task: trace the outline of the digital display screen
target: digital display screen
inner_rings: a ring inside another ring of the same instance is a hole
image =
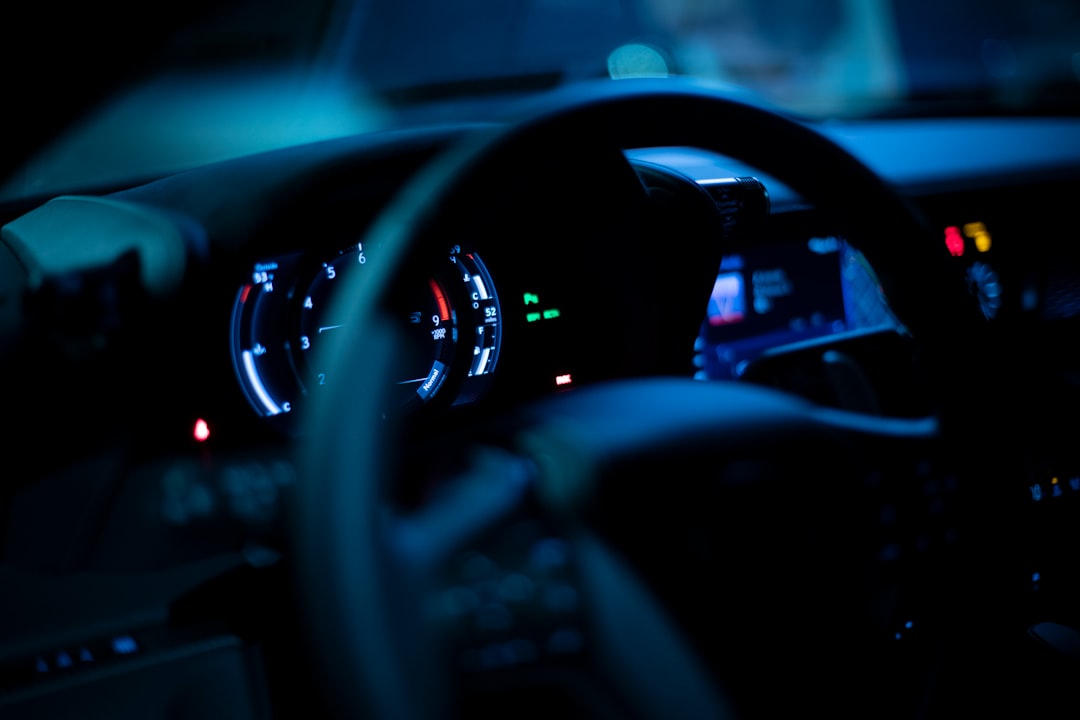
[[[750,249],[725,257],[717,274],[697,343],[696,352],[697,376],[706,379],[729,379],[739,377],[750,362],[766,350],[787,344],[865,327],[891,324],[891,314],[884,304],[876,278],[861,255],[840,238],[826,236]]]
[[[746,296],[744,282],[741,273],[735,272],[723,272],[718,275],[710,298],[707,315],[707,323],[714,327],[737,324],[743,321],[746,316]]]

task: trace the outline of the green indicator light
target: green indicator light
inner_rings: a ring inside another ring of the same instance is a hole
[[[539,299],[538,295],[530,293],[524,293],[524,305],[539,304]]]
[[[543,319],[552,319],[560,317],[560,310],[556,309],[543,310]]]
[[[526,318],[527,322],[533,322],[537,321],[541,319],[541,313],[537,312],[527,313]]]

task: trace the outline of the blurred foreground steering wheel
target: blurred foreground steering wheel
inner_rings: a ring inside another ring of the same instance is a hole
[[[670,79],[609,82],[569,87],[533,102],[514,122],[469,134],[419,173],[375,222],[366,241],[381,243],[381,268],[342,296],[352,330],[344,352],[332,361],[339,377],[388,378],[395,338],[382,310],[396,274],[420,237],[430,234],[466,188],[492,182],[492,161],[569,137],[583,146],[616,148],[692,146],[731,156],[779,179],[835,220],[875,267],[896,314],[918,341],[935,397],[944,399],[936,416],[915,420],[873,418],[822,408],[776,391],[742,384],[642,378],[589,386],[521,409],[513,418],[522,427],[516,447],[485,450],[449,489],[417,512],[397,513],[390,500],[400,447],[394,423],[383,418],[381,393],[360,383],[320,397],[307,421],[295,525],[296,580],[318,675],[324,680],[329,704],[343,716],[390,718],[450,717],[458,698],[433,600],[458,592],[461,557],[493,557],[470,551],[510,517],[540,518],[546,534],[533,538],[572,566],[556,580],[520,573],[533,588],[557,581],[579,599],[564,627],[542,613],[520,621],[530,628],[565,630],[567,663],[528,656],[538,670],[526,676],[507,672],[480,673],[479,685],[517,716],[564,710],[549,703],[551,687],[565,688],[584,716],[717,717],[748,706],[733,678],[719,674],[725,664],[702,652],[693,621],[672,608],[631,553],[615,550],[593,521],[597,504],[636,516],[645,534],[653,512],[659,529],[677,521],[678,503],[718,502],[717,524],[737,522],[739,493],[725,500],[704,478],[675,487],[702,461],[737,464],[749,453],[768,456],[818,446],[822,437],[841,443],[931,442],[968,398],[932,372],[963,351],[979,333],[979,312],[941,247],[912,208],[861,162],[807,125],[704,86]],[[810,514],[841,496],[804,488],[753,525],[761,534],[744,542],[802,543],[785,522],[804,527]],[[738,637],[756,634],[778,659],[789,652],[809,660],[826,649],[798,650],[799,638],[775,632],[767,617],[733,618],[727,624],[759,623]],[[846,591],[792,583],[768,588],[778,609],[812,595]],[[706,566],[731,596],[757,592],[737,577]],[[648,469],[664,475],[662,494],[627,481]],[[483,652],[481,639],[456,636],[456,652]],[[843,578],[843,568],[825,568],[821,578]],[[854,629],[839,641],[860,642]],[[750,612],[757,604],[748,600],[735,605]],[[810,607],[832,608],[830,596]],[[812,520],[837,525],[834,516]],[[730,653],[753,652],[732,644]],[[827,460],[810,452],[808,463]]]

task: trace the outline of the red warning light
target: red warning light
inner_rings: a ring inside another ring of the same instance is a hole
[[[964,254],[964,239],[958,227],[954,226],[950,226],[945,229],[945,240],[947,248],[952,256],[959,257]]]
[[[205,420],[201,418],[196,420],[193,432],[194,439],[199,442],[204,442],[209,438],[210,434],[209,426]]]
[[[556,385],[561,386],[568,385],[572,383],[572,379],[571,374],[565,374],[556,376],[555,381]]]

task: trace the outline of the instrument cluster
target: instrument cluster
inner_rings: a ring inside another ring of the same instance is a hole
[[[313,256],[300,251],[263,258],[251,264],[248,280],[238,289],[233,306],[231,328],[231,353],[238,379],[253,410],[288,432],[295,431],[294,413],[316,393],[333,391],[337,378],[333,377],[328,359],[341,350],[343,335],[349,331],[348,310],[336,297],[348,278],[361,280],[378,265],[378,249],[357,243],[333,253]],[[392,312],[403,346],[396,350],[389,409],[410,412],[437,399],[448,404],[468,403],[482,395],[498,364],[502,339],[501,310],[493,279],[478,253],[454,246],[419,276],[413,276],[394,298]]]

